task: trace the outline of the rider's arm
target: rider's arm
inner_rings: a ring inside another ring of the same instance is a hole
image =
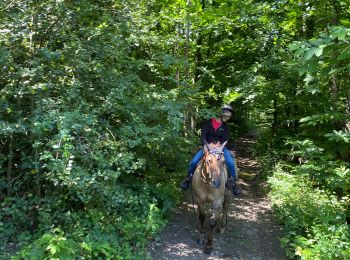
[[[207,121],[202,127],[201,134],[201,138],[200,140],[202,145],[205,145],[205,142],[207,138],[208,130],[209,125],[208,124],[209,121]]]
[[[221,138],[220,137],[220,141],[219,139],[220,143],[223,143],[229,140],[230,130],[228,126],[226,126]]]

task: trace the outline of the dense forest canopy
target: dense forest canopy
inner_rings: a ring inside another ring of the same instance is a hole
[[[304,259],[344,259],[350,256],[349,236],[350,150],[350,5],[348,0],[207,0],[24,0],[3,0],[0,4],[0,94],[1,101],[0,132],[0,204],[0,256],[4,258],[26,259],[77,258],[143,258],[148,241],[165,225],[167,213],[180,198],[177,187],[193,151],[197,148],[199,130],[202,120],[214,115],[222,104],[231,104],[236,111],[231,126],[235,137],[254,127],[259,130],[259,141],[256,150],[271,188],[270,194],[277,216],[286,227],[283,242],[290,257],[297,255]]]

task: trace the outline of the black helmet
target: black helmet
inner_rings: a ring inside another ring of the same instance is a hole
[[[224,114],[225,111],[229,111],[229,112],[233,113],[233,108],[229,105],[223,105],[221,108],[221,109]]]

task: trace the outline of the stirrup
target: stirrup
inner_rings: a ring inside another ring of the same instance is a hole
[[[191,180],[192,179],[188,178],[187,179],[183,181],[180,185],[181,189],[186,190],[188,190],[190,186]]]
[[[232,193],[237,196],[242,194],[242,190],[235,184],[233,184],[232,189]]]

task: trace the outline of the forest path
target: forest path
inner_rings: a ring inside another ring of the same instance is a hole
[[[239,197],[231,195],[231,202],[229,207],[228,222],[223,235],[216,233],[214,236],[214,247],[213,252],[209,255],[204,254],[201,246],[196,243],[197,239],[199,235],[198,231],[199,223],[197,209],[195,218],[192,204],[191,191],[186,191],[182,202],[179,207],[173,210],[169,223],[154,242],[150,243],[149,253],[154,260],[165,259],[232,259],[257,260],[288,259],[280,245],[279,240],[281,233],[280,227],[274,220],[270,202],[264,191],[265,184],[260,181],[245,181],[240,179],[238,183],[243,191],[243,195]],[[251,158],[251,149],[255,143],[255,139],[251,136],[246,136],[237,140],[236,160],[242,176],[247,176],[259,174],[259,167],[258,162]]]

